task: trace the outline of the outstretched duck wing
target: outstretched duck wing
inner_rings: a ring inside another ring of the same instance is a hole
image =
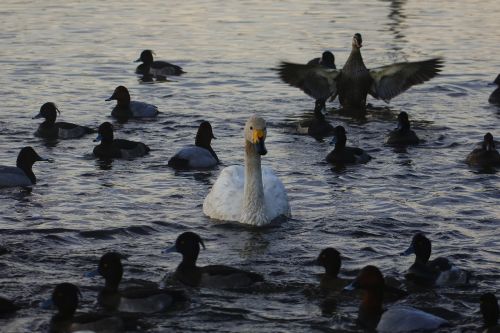
[[[440,72],[443,65],[443,60],[440,58],[436,58],[423,61],[415,62],[407,62],[397,63],[372,69],[369,71],[372,81],[369,92],[374,98],[381,99],[387,102],[391,99],[410,88],[411,86],[425,82],[436,76]]]
[[[286,62],[281,62],[277,69],[280,77],[284,82],[292,86],[299,88],[308,95],[316,99],[325,99],[337,93],[337,79],[341,71],[339,70],[326,68],[323,66],[315,64],[309,64],[305,65]]]

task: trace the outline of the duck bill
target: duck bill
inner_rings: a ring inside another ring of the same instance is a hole
[[[409,247],[408,249],[401,253],[401,256],[407,256],[415,253],[415,250],[413,242]]]
[[[348,285],[342,290],[347,291],[353,291],[359,289],[359,283],[358,279],[355,279]]]
[[[47,310],[51,310],[55,308],[54,302],[53,302],[52,298],[50,298],[42,301],[39,306],[42,309]]]
[[[330,142],[330,145],[335,145],[337,142],[338,141],[336,136],[333,136]]]
[[[141,58],[140,58],[136,60],[135,59],[134,63],[141,62]]]
[[[114,92],[112,95],[112,96],[104,100],[107,101],[116,100],[116,96]]]
[[[84,275],[84,277],[91,278],[95,277],[99,275],[99,271],[97,270],[93,270],[95,271],[86,272]]]
[[[491,151],[493,150],[493,145],[491,143],[487,143],[486,146],[486,151],[490,152]]]
[[[174,253],[174,252],[178,252],[176,247],[175,244],[174,245],[170,247],[163,250],[162,251],[163,254]]]
[[[101,134],[97,134],[99,135],[92,141],[95,142],[99,142],[103,139],[102,138]]]
[[[42,114],[40,112],[39,114],[33,117],[32,118],[32,119],[36,119],[43,118]]]
[[[267,150],[265,146],[265,134],[263,130],[254,130],[253,133],[253,142],[256,150],[259,155],[265,155],[267,154]]]

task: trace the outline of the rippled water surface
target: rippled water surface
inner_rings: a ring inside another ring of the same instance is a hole
[[[83,273],[96,267],[98,258],[110,249],[126,254],[125,277],[159,281],[174,270],[181,256],[160,254],[182,231],[194,230],[204,238],[208,249],[201,252],[199,264],[223,263],[262,272],[271,285],[265,290],[246,293],[204,290],[194,292],[188,310],[145,318],[150,330],[279,332],[294,331],[358,331],[355,321],[359,299],[357,294],[338,302],[335,312],[323,315],[318,297],[311,297],[309,290],[318,284],[319,267],[312,265],[322,247],[335,246],[343,255],[342,277],[351,278],[365,264],[377,264],[385,275],[404,281],[403,275],[413,258],[400,256],[416,231],[423,231],[434,241],[433,255],[449,256],[456,264],[473,272],[473,285],[467,288],[446,288],[413,294],[402,302],[426,308],[439,307],[455,326],[442,331],[473,330],[479,328],[478,295],[485,291],[498,291],[500,198],[499,173],[469,169],[463,159],[488,130],[498,137],[500,110],[486,103],[492,87],[487,85],[498,73],[500,6],[497,1],[267,1],[253,0],[236,2],[218,1],[35,1],[3,0],[0,9],[0,99],[0,163],[13,165],[20,147],[31,144],[41,155],[55,159],[54,164],[38,163],[33,167],[39,181],[31,190],[0,189],[0,243],[12,252],[0,256],[0,292],[25,307],[13,316],[0,318],[0,331],[45,331],[52,312],[38,308],[38,301],[49,296],[54,285],[67,280],[82,287],[82,310],[93,310],[100,279],[83,278]],[[330,48],[341,67],[349,54],[352,34],[363,33],[363,57],[368,67],[438,56],[445,57],[444,74],[395,98],[388,107],[382,101],[370,100],[374,107],[363,120],[338,115],[338,102],[330,103],[329,121],[346,127],[350,144],[363,147],[375,158],[368,164],[335,171],[323,161],[332,146],[293,132],[297,122],[310,115],[314,104],[305,94],[280,82],[271,69],[281,60],[305,62]],[[167,167],[168,158],[182,145],[191,144],[200,120],[210,120],[217,138],[212,145],[225,166],[243,162],[242,126],[251,113],[261,114],[268,122],[268,152],[262,163],[273,167],[286,185],[294,218],[275,228],[255,230],[216,223],[202,214],[202,202],[221,170],[202,172],[177,172]],[[146,158],[114,161],[109,167],[92,158],[93,137],[49,143],[32,136],[40,121],[31,119],[45,101],[54,101],[62,111],[60,119],[94,126],[110,120],[111,104],[104,101],[118,84],[127,86],[133,98],[157,104],[162,112],[157,121],[135,121],[115,125],[117,137],[141,140],[153,148]],[[182,65],[188,74],[162,83],[142,84],[134,74],[134,61],[143,49],[154,49],[158,58]],[[396,115],[403,110],[409,113],[423,144],[402,151],[384,145],[384,138],[395,125]]]

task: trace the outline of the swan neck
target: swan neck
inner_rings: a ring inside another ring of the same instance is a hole
[[[245,149],[245,175],[243,211],[242,218],[246,223],[257,224],[261,224],[260,220],[264,217],[265,219],[264,210],[264,194],[262,178],[261,161],[261,157],[257,152],[254,145],[247,141],[246,140]]]

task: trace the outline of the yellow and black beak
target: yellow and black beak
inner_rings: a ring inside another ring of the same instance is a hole
[[[265,131],[260,129],[255,129],[254,131],[253,129],[252,137],[253,143],[255,146],[257,152],[261,155],[265,155],[267,154],[267,150],[265,146]]]

